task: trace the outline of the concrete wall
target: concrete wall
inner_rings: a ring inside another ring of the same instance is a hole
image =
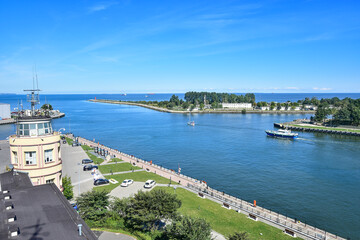
[[[10,105],[11,104],[8,104],[0,103],[0,119],[6,119],[11,118]]]

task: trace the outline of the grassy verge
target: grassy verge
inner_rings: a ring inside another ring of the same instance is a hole
[[[360,130],[352,129],[341,128],[331,127],[315,126],[307,126],[292,124],[288,124],[291,126],[304,128],[315,129],[332,130],[333,132],[333,130],[337,131],[352,132],[360,132]]]
[[[69,145],[72,145],[73,141],[71,138],[65,137],[66,140]]]
[[[81,145],[82,149],[86,151],[90,151],[94,149],[86,145]]]
[[[100,172],[104,174],[107,173],[114,172],[112,173],[119,172],[128,171],[142,169],[129,163],[121,163],[119,164],[114,164],[104,165],[100,165],[99,168]]]
[[[110,191],[120,185],[123,180],[128,179],[132,179],[139,182],[144,182],[150,179],[155,181],[158,183],[167,184],[171,181],[169,179],[162,177],[154,173],[144,171],[140,171],[140,172],[127,173],[123,174],[118,174],[114,175],[106,176],[107,180],[111,178],[116,180],[119,182],[116,184],[112,184],[94,188],[97,190],[102,190],[104,189]],[[172,180],[171,184],[178,184],[173,181]]]
[[[96,157],[96,156],[92,154],[87,151],[86,152],[87,154],[90,159],[93,160],[94,164],[98,164],[97,165],[102,163],[104,160],[104,159]]]
[[[113,158],[108,162],[121,162],[124,160],[117,158]]]
[[[177,197],[181,200],[182,204],[181,208],[179,210],[180,214],[186,215],[199,218],[203,218],[211,224],[212,229],[222,234],[226,237],[236,231],[247,231],[251,240],[271,239],[284,240],[293,238],[284,234],[281,230],[261,222],[257,222],[249,219],[246,215],[238,213],[233,210],[229,210],[224,208],[219,204],[208,199],[202,199],[195,194],[179,187],[176,191]],[[160,187],[170,192],[174,192],[174,188],[164,187]]]

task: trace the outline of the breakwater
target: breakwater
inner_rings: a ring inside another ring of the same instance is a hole
[[[91,102],[105,103],[112,104],[129,105],[142,107],[161,112],[174,113],[186,114],[191,113],[208,113],[222,114],[224,113],[243,114],[242,109],[234,110],[230,109],[212,110],[214,109],[194,110],[191,111],[187,110],[173,110],[165,108],[162,108],[150,105],[140,103],[121,101],[116,100],[94,99],[87,100]],[[316,111],[308,110],[304,111],[304,110],[299,111],[291,110],[248,110],[247,108],[245,113],[258,114],[314,114],[315,112]]]
[[[250,219],[263,222],[276,227],[282,230],[289,235],[300,237],[304,239],[345,239],[302,222],[297,221],[297,219],[291,218],[261,207],[230,195],[212,188],[207,185],[206,182],[178,173],[174,171],[155,164],[150,161],[145,161],[136,157],[108,147],[81,137],[77,137],[78,141],[82,144],[92,147],[100,147],[113,157],[117,157],[125,161],[142,168],[148,171],[159,175],[173,181],[177,182],[187,189],[198,194],[199,197],[204,197],[219,203],[225,208],[234,210],[240,213],[246,214]]]
[[[343,135],[354,136],[360,136],[360,132],[343,131],[332,129],[326,129],[302,126],[292,126],[293,123],[289,122],[291,123],[274,123],[274,127],[285,129],[285,128],[288,129],[296,131],[315,132],[333,134]]]

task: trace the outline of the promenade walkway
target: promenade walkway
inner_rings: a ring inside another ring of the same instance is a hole
[[[232,209],[240,213],[246,214],[250,218],[256,221],[261,221],[278,228],[282,230],[287,234],[311,240],[322,240],[345,239],[333,234],[301,222],[296,221],[296,220],[264,208],[252,204],[248,202],[211,188],[205,183],[195,179],[157,165],[137,158],[136,157],[102,145],[84,138],[78,137],[79,143],[93,147],[99,147],[108,151],[111,157],[116,157],[126,162],[128,162],[145,170],[154,173],[171,180],[177,182],[185,188],[196,193],[201,197],[205,197],[209,199],[217,202],[227,208]]]

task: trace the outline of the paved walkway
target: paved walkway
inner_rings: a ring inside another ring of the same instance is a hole
[[[74,194],[74,198],[75,197],[79,196],[79,190],[80,194],[84,192],[90,191],[93,187],[93,176],[91,175],[91,171],[83,171],[82,159],[88,159],[88,156],[83,149],[79,146],[73,147],[65,143],[66,144],[61,143],[61,150],[63,165],[63,176],[69,176],[71,179],[73,187]]]
[[[108,173],[102,175],[107,176],[113,175],[122,174],[135,172],[146,171],[143,169],[137,169],[139,170],[135,170],[125,171],[120,172]]]

